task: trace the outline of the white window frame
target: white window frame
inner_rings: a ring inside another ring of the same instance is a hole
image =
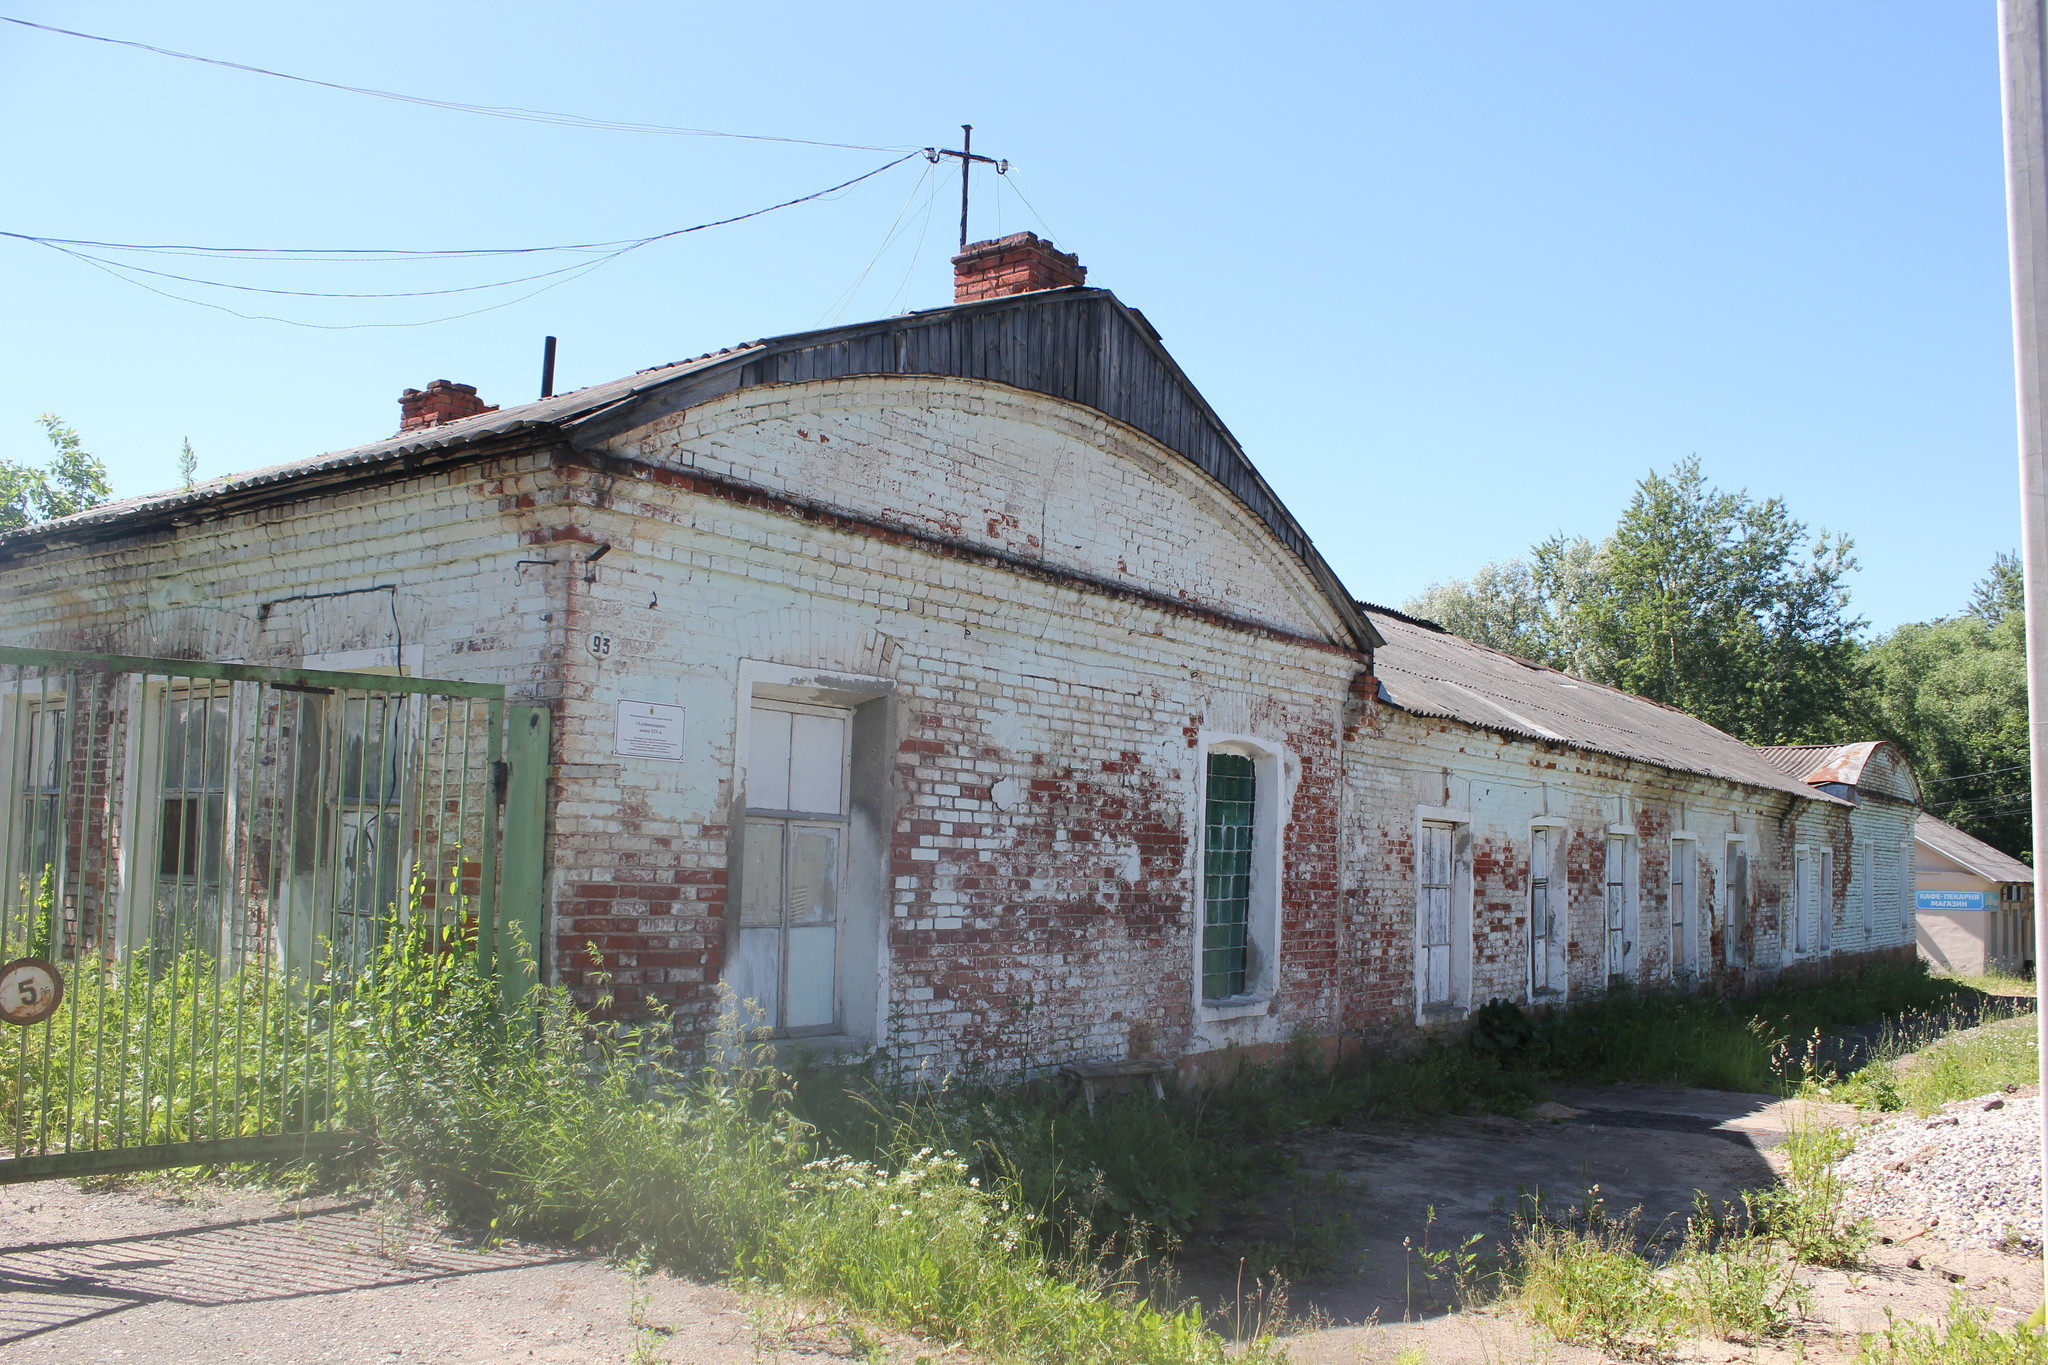
[[[1420,1026],[1463,1018],[1471,1009],[1473,944],[1472,921],[1473,883],[1471,865],[1472,817],[1469,809],[1417,806],[1411,836],[1411,863],[1416,891],[1412,909],[1411,948],[1415,998],[1415,1019]],[[1445,1002],[1427,1001],[1423,940],[1425,909],[1422,896],[1421,861],[1425,825],[1451,826],[1452,880],[1449,899],[1449,996]]]
[[[795,1041],[805,1047],[833,1053],[868,1046],[885,1036],[889,1007],[888,925],[893,913],[888,860],[895,818],[893,801],[882,794],[889,788],[888,755],[873,753],[871,736],[889,731],[888,711],[868,711],[870,704],[890,704],[898,688],[894,680],[813,666],[797,666],[757,659],[739,660],[732,714],[732,801],[741,801],[751,747],[751,708],[756,701],[790,702],[853,711],[852,755],[842,778],[849,786],[845,802],[851,821],[842,844],[838,1001],[841,1034],[807,1034]],[[729,877],[743,853],[744,811],[739,813],[728,848]],[[728,951],[736,947],[738,905],[730,884],[726,927]]]
[[[830,718],[839,722],[838,781],[834,811],[756,805],[754,791],[749,787],[744,808],[743,841],[757,828],[776,827],[781,830],[782,878],[786,878],[797,831],[808,828],[831,829],[837,833],[833,853],[832,886],[834,902],[831,1018],[821,1023],[775,1028],[775,1037],[800,1038],[844,1033],[846,1006],[838,968],[840,924],[837,908],[843,898],[851,813],[853,707],[800,702],[758,696],[751,699],[743,723],[751,734],[755,711]],[[780,973],[775,996],[778,1009],[789,1009],[791,925],[781,924],[776,959]]]
[[[1802,842],[1794,846],[1789,914],[1781,915],[1781,936],[1787,957],[1800,958],[1812,955],[1812,931],[1810,927],[1817,918],[1817,894],[1815,876],[1815,850]]]
[[[1834,852],[1832,848],[1821,848],[1818,852],[1816,871],[1817,879],[1815,902],[1817,916],[1813,941],[1817,955],[1826,956],[1832,953],[1836,912],[1835,897]]]
[[[1570,824],[1562,818],[1540,817],[1530,821],[1530,852],[1527,864],[1529,885],[1525,887],[1523,902],[1525,916],[1529,917],[1529,978],[1526,997],[1533,1003],[1563,1003],[1569,996],[1570,895],[1569,876]],[[1548,834],[1548,863],[1545,880],[1550,924],[1547,942],[1538,944],[1534,921],[1535,842],[1538,831]],[[1537,987],[1536,953],[1545,952],[1548,987],[1540,991]]]
[[[1732,833],[1724,837],[1719,880],[1723,883],[1718,898],[1722,908],[1724,943],[1723,962],[1731,971],[1747,966],[1743,942],[1744,933],[1750,929],[1750,916],[1753,900],[1753,872],[1750,865],[1750,842],[1747,835]],[[1737,853],[1742,857],[1744,870],[1741,901],[1738,905],[1736,880],[1731,871],[1731,865]]]
[[[68,675],[57,673],[37,682],[17,681],[0,690],[0,761],[4,761],[5,816],[0,816],[0,912],[20,917],[20,927],[27,927],[39,886],[29,884],[31,847],[39,818],[29,813],[34,742],[42,733],[41,717],[52,712],[60,716],[58,785],[54,793],[35,792],[38,804],[54,795],[54,853],[58,895],[56,944],[62,945],[63,895],[69,879],[66,870],[75,846],[66,827],[73,798],[68,760],[73,750],[77,717],[65,684]],[[9,941],[9,956],[27,951],[22,942]]]
[[[1191,894],[1189,924],[1190,992],[1198,1022],[1216,1021],[1270,1013],[1279,982],[1284,836],[1298,765],[1284,743],[1268,737],[1242,733],[1200,730],[1196,737],[1192,798],[1187,821]],[[1205,851],[1209,755],[1216,752],[1241,754],[1252,759],[1255,791],[1251,880],[1248,898],[1246,991],[1236,996],[1210,1000],[1203,995],[1202,949],[1205,918],[1203,864]]]
[[[132,679],[128,690],[126,760],[123,798],[119,943],[123,957],[155,947],[162,805],[163,743],[170,701],[177,695],[205,689],[207,680],[176,676]],[[227,907],[243,877],[244,851],[230,833],[240,827],[239,800],[245,781],[241,768],[250,756],[245,734],[253,724],[243,689],[230,686],[213,694],[228,703],[229,740],[225,742],[221,829],[212,831],[224,840],[219,891]],[[234,915],[223,912],[214,951],[227,958]],[[275,917],[281,926],[293,923],[291,906],[282,896]]]
[[[1917,941],[1917,853],[1915,841],[1906,841],[1899,844],[1899,885],[1898,889],[1901,932],[1909,943]]]
[[[1876,890],[1874,849],[1867,842],[1860,847],[1859,867],[1860,883],[1859,907],[1864,939],[1866,943],[1874,937],[1876,922]]]
[[[1616,823],[1606,826],[1602,850],[1600,912],[1601,942],[1600,957],[1602,982],[1610,982],[1615,975],[1630,981],[1637,979],[1641,957],[1639,859],[1639,840],[1633,827]],[[1619,963],[1615,961],[1612,939],[1616,931],[1610,901],[1616,881],[1613,863],[1617,846],[1620,850]]]
[[[1678,831],[1670,836],[1667,872],[1667,909],[1670,922],[1670,974],[1675,983],[1700,976],[1701,944],[1698,886],[1699,871],[1698,838],[1690,832]]]

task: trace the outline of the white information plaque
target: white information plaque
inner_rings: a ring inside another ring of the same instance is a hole
[[[637,700],[618,700],[616,704],[614,754],[620,756],[675,761],[684,760],[684,707]]]

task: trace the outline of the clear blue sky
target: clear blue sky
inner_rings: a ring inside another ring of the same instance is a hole
[[[1080,254],[1097,283],[1143,309],[1356,594],[1389,603],[1555,532],[1604,532],[1642,472],[1696,452],[1717,483],[1785,497],[1797,516],[1857,540],[1856,606],[1879,627],[1957,610],[1995,552],[2018,544],[1994,11],[1990,0],[1883,3],[1031,4],[368,3],[171,5],[0,0],[0,13],[316,77],[458,101],[861,144],[950,146],[971,120],[978,150],[1009,158],[1029,203],[981,178],[973,235],[1033,227]],[[0,456],[41,460],[36,414],[57,411],[105,458],[121,495],[171,485],[180,439],[191,437],[203,476],[280,462],[388,435],[399,389],[449,377],[507,405],[535,396],[541,336],[560,336],[562,387],[591,383],[742,340],[947,302],[958,182],[931,186],[918,159],[835,199],[646,248],[535,299],[441,326],[325,331],[246,321],[157,297],[37,246],[0,240]],[[507,246],[629,238],[755,208],[859,174],[887,158],[874,152],[556,128],[385,102],[0,25],[0,97],[13,183],[0,228],[83,239],[265,246]],[[517,262],[396,267],[247,265],[215,275],[275,287],[336,290],[440,288],[528,272]],[[158,282],[234,306],[335,323],[425,319],[524,291],[360,303],[241,296]],[[178,274],[205,261],[144,259]]]

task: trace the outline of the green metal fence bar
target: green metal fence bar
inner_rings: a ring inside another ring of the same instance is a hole
[[[268,683],[305,689],[384,688],[391,691],[502,700],[506,692],[502,685],[320,670],[294,669],[264,666],[176,660],[0,646],[0,662],[68,669]]]
[[[502,816],[503,842],[500,858],[501,920],[516,948],[530,954],[535,975],[544,972],[543,916],[547,762],[550,748],[550,713],[544,706],[510,705],[507,709],[505,755],[509,770]],[[529,984],[516,950],[499,968],[508,1006],[518,1003]]]
[[[0,1182],[290,1154],[352,1140],[355,1050],[342,1046],[355,975],[370,959],[391,916],[419,909],[430,928],[453,922],[503,975],[508,998],[525,984],[521,951],[540,952],[548,717],[545,708],[507,705],[501,685],[0,646],[0,961],[32,951],[57,965],[68,991],[57,1013],[3,1041]]]
[[[0,1185],[90,1174],[113,1174],[230,1162],[311,1157],[345,1150],[366,1141],[361,1134],[346,1131],[274,1134],[215,1141],[188,1141],[109,1149],[89,1153],[75,1152],[34,1155],[0,1160]]]

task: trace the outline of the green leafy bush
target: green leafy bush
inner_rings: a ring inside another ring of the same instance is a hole
[[[468,1222],[545,1237],[626,1248],[673,1268],[756,1281],[802,1296],[828,1297],[854,1311],[1008,1360],[1223,1365],[1226,1345],[1194,1305],[1161,1309],[1087,1257],[1053,1258],[1015,1182],[977,1177],[956,1153],[920,1142],[914,1128],[891,1121],[868,1158],[836,1151],[792,1111],[790,1083],[728,999],[723,1025],[702,1057],[686,1056],[662,1015],[631,1023],[583,1015],[562,990],[532,987],[518,1011],[501,1010],[501,987],[469,954],[397,934],[361,986],[384,1174]],[[1256,1339],[1230,1359],[1273,1360],[1270,1343]]]
[[[10,1065],[0,1069],[0,1139],[16,1150],[66,1150],[233,1138],[277,1131],[301,1131],[368,1120],[359,1083],[361,1055],[347,999],[329,975],[290,978],[261,962],[226,971],[208,954],[190,951],[162,958],[143,955],[74,967],[62,1007],[49,1021],[12,1039]]]
[[[2002,1333],[1991,1326],[1989,1312],[1969,1306],[1960,1291],[1953,1298],[1945,1321],[1937,1323],[1897,1322],[1887,1309],[1887,1329],[1863,1338],[1853,1365],[2043,1365],[2048,1362],[2048,1334],[2022,1325]]]

